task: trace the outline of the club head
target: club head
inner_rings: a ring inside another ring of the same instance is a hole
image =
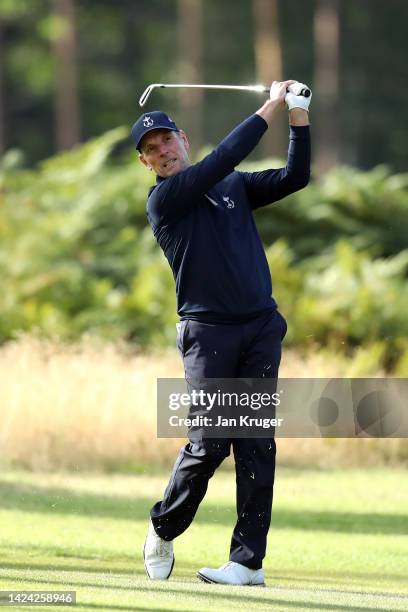
[[[156,83],[154,84],[150,84],[145,90],[142,94],[139,100],[139,103],[140,107],[143,107],[147,101],[153,89],[157,87],[161,87],[164,85]]]

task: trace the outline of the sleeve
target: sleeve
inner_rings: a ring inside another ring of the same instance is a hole
[[[308,184],[310,177],[310,135],[309,126],[290,126],[288,158],[286,167],[278,169],[271,169],[255,173],[243,172],[240,173],[243,179],[248,197],[251,204],[251,208],[254,209],[265,206],[301,189]]]
[[[156,187],[149,198],[147,205],[148,212],[153,222],[157,225],[161,223],[173,221],[183,216],[194,206],[198,198],[203,195],[218,182],[233,171],[235,167],[254,149],[267,128],[267,122],[255,113],[238,126],[208,155],[201,161],[191,166],[174,176],[167,178]]]

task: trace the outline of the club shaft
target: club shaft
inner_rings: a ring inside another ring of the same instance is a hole
[[[225,90],[237,90],[261,93],[270,93],[270,88],[266,87],[263,85],[246,86],[238,85],[212,84],[164,84],[156,83],[148,86],[139,99],[139,105],[143,107],[154,88],[191,88]],[[312,94],[308,88],[304,88],[300,94],[308,97]]]
[[[269,88],[260,85],[258,86],[245,86],[231,85],[209,84],[160,84],[155,87],[168,88],[193,88],[222,89],[245,90],[249,91],[266,92],[270,92]]]
[[[231,90],[252,91],[262,93],[269,93],[270,89],[262,85],[250,86],[227,85],[213,84],[160,84],[158,83],[149,85],[143,93],[139,101],[140,106],[144,106],[153,89],[158,88],[191,88],[208,89]]]

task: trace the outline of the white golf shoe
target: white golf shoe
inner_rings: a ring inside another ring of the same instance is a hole
[[[202,568],[197,572],[197,576],[204,582],[228,585],[247,586],[265,586],[263,569],[253,570],[235,562],[229,561],[218,569]]]
[[[164,580],[168,579],[173,569],[175,559],[173,551],[173,542],[164,540],[158,536],[154,528],[151,520],[150,519],[148,533],[145,542],[143,551],[144,561],[146,572],[150,579],[155,580]]]

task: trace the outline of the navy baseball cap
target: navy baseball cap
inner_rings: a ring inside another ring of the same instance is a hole
[[[134,124],[132,128],[131,133],[136,145],[136,149],[139,149],[139,144],[144,135],[150,131],[156,129],[166,129],[175,131],[179,131],[178,128],[172,119],[166,114],[160,111],[144,112]]]

